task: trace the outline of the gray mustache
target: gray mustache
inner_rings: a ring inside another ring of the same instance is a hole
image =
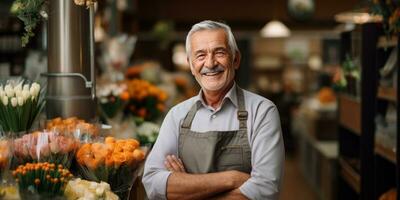
[[[224,68],[222,66],[218,65],[216,66],[215,66],[212,68],[203,67],[201,71],[199,72],[202,74],[210,73],[214,73],[223,72],[224,70]]]

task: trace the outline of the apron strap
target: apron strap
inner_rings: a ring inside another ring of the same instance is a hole
[[[248,113],[245,108],[245,102],[243,90],[237,86],[236,87],[237,96],[238,104],[238,108],[237,115],[239,122],[239,129],[242,130],[246,130],[247,132],[247,123]]]
[[[186,129],[190,130],[191,125],[195,115],[197,111],[200,107],[201,102],[199,101],[197,101],[191,108],[184,119],[184,120],[181,126],[182,129]]]
[[[237,86],[236,87],[236,91],[237,95],[238,105],[237,117],[239,121],[239,129],[248,131],[247,130],[247,125],[248,113],[245,108],[245,102],[243,90]],[[183,124],[182,122],[181,128],[184,129],[190,130],[191,125],[195,115],[197,111],[200,107],[201,102],[197,101],[191,108],[184,119]]]

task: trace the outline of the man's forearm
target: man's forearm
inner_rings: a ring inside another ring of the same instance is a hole
[[[176,199],[203,199],[212,197],[220,193],[226,192],[234,189],[238,187],[246,181],[250,176],[244,173],[235,171],[226,171],[224,172],[213,173],[203,174],[192,174],[177,172],[172,173],[169,177],[167,183],[167,196],[169,200]]]
[[[241,192],[237,187],[236,189],[220,194],[217,195],[211,198],[211,200],[248,200],[248,198],[244,195]]]

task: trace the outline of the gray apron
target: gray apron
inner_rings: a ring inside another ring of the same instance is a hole
[[[245,108],[245,104],[243,90],[236,86],[238,107],[237,117],[239,121],[239,130],[231,131],[219,131],[197,132],[190,130],[192,122],[197,111],[201,105],[200,101],[193,105],[182,123],[179,135],[179,143],[178,152],[179,158],[183,161],[185,169],[189,173],[197,174],[233,170],[241,171],[247,173],[251,173],[251,150],[249,144],[247,133],[247,122],[248,114]]]

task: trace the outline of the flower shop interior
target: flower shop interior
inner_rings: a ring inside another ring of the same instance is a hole
[[[279,199],[286,200],[298,199],[303,200],[365,199],[394,200],[400,187],[400,157],[396,150],[400,143],[397,134],[399,124],[397,103],[399,96],[398,32],[400,28],[400,2],[395,0],[302,0],[204,1],[110,0],[105,1],[89,0],[1,0],[0,5],[0,142],[0,199],[126,199],[139,200],[148,199],[141,180],[146,159],[156,142],[163,119],[172,107],[198,94],[200,87],[190,70],[186,55],[185,42],[186,36],[192,25],[203,20],[213,20],[227,23],[231,28],[241,54],[240,68],[236,70],[235,81],[242,88],[267,98],[275,104],[279,112],[285,151],[284,175],[280,185]]]

